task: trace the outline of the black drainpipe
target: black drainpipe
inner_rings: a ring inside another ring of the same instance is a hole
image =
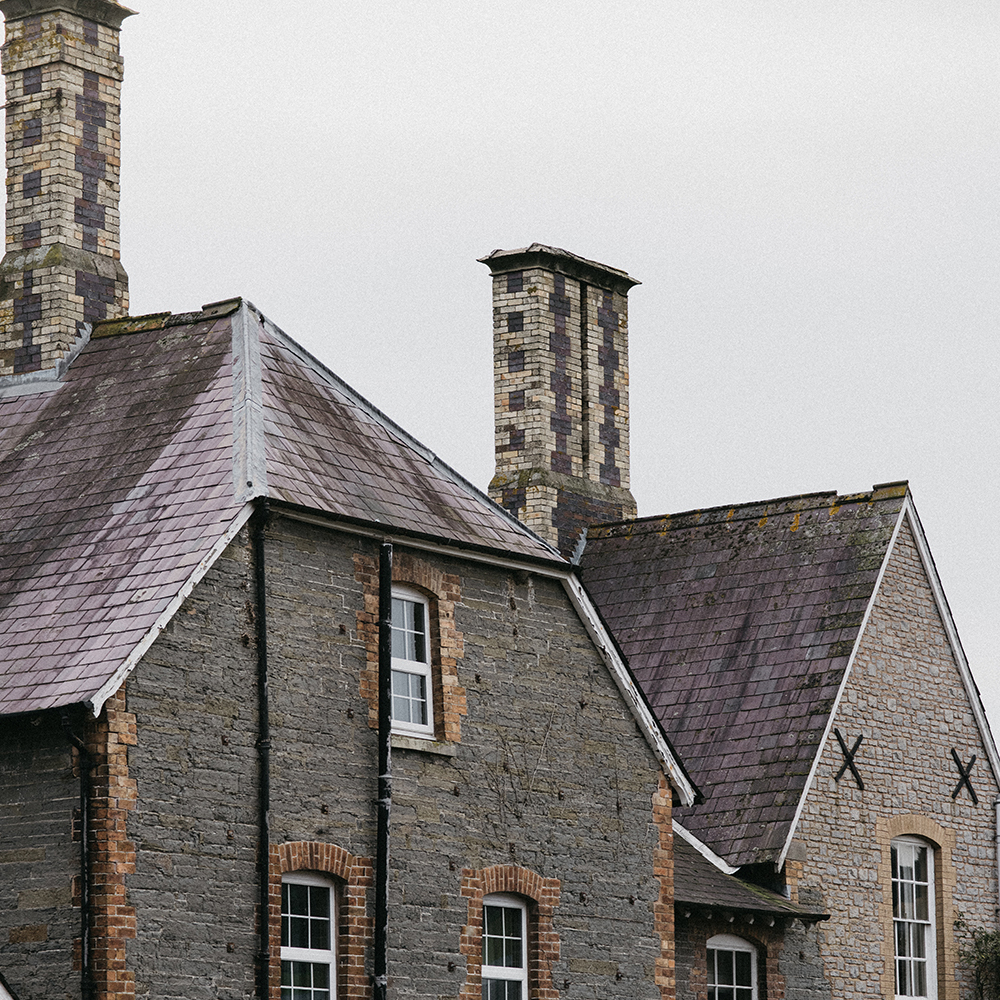
[[[255,583],[255,603],[258,709],[258,738],[257,743],[259,779],[258,813],[259,817],[258,852],[259,910],[258,994],[262,1000],[269,996],[270,954],[269,916],[270,896],[270,817],[270,752],[271,748],[269,716],[265,563],[265,532],[270,516],[268,501],[264,499],[259,504],[251,525]]]
[[[91,775],[93,764],[91,755],[83,741],[71,730],[68,709],[64,706],[60,711],[62,729],[70,744],[77,749],[80,778],[80,835],[81,841],[80,860],[81,956],[81,1000],[89,1000],[93,994],[90,954],[90,894],[89,889],[90,863],[89,846],[90,824],[89,810],[91,794]]]
[[[392,597],[392,544],[386,542],[381,545],[379,571],[379,675],[377,825],[375,922],[374,987],[374,1000],[387,1000],[388,875],[389,851],[389,825],[391,805],[391,659],[392,644],[391,623]]]

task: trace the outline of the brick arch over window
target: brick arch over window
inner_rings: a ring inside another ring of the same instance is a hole
[[[559,996],[551,977],[551,964],[559,959],[559,940],[552,923],[554,910],[559,904],[560,879],[542,877],[533,871],[513,865],[500,865],[481,869],[463,869],[461,891],[468,904],[468,922],[462,930],[460,949],[467,962],[466,980],[458,1000],[480,1000],[482,993],[482,958],[483,898],[500,892],[524,897],[528,907],[528,971],[529,997],[533,1000]]]
[[[455,625],[455,605],[461,601],[461,581],[458,575],[444,573],[437,565],[401,548],[395,548],[393,556],[393,583],[415,589],[427,598],[429,606],[429,638],[434,706],[435,738],[440,741],[459,742],[461,738],[461,717],[467,713],[465,688],[459,685],[458,662],[464,657],[464,638]],[[364,608],[357,613],[358,634],[366,647],[366,665],[360,680],[361,693],[369,705],[369,726],[378,727],[378,568],[375,560],[368,555],[355,554],[355,578],[364,587]]]
[[[371,858],[355,856],[337,845],[312,841],[297,841],[270,846],[269,920],[270,962],[270,999],[280,999],[281,903],[282,875],[297,871],[312,871],[332,875],[340,883],[339,900],[337,1000],[367,1000],[370,996],[370,979],[365,970],[365,951],[373,942],[373,920],[366,915],[366,896],[375,879]]]
[[[933,849],[937,958],[938,1000],[959,1000],[958,984],[955,975],[956,951],[953,931],[954,921],[953,897],[956,884],[956,874],[954,866],[955,833],[925,815],[905,814],[877,820],[876,833],[879,851],[878,880],[882,893],[880,908],[884,965],[882,976],[883,996],[895,996],[895,964],[891,862],[891,844],[896,838],[910,836],[925,840]]]

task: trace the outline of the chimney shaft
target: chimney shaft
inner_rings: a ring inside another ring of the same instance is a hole
[[[0,375],[31,379],[56,376],[88,323],[128,314],[128,281],[120,261],[119,234],[120,92],[123,66],[118,43],[121,21],[133,12],[108,0],[0,0],[7,26],[2,55],[6,87],[6,252],[0,267]]]
[[[589,524],[635,517],[636,505],[629,488],[627,292],[637,282],[626,273],[555,248],[534,244],[525,249],[493,252],[482,260],[493,274],[496,473],[490,485],[490,496],[568,556]]]

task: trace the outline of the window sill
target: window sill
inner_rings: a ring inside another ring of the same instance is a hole
[[[391,733],[391,749],[399,749],[414,750],[444,756],[454,757],[457,753],[457,744],[405,735],[398,733]]]

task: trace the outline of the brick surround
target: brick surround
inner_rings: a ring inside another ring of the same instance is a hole
[[[658,837],[658,845],[654,851],[653,872],[660,885],[659,896],[653,905],[654,928],[660,939],[660,954],[656,960],[655,981],[663,1000],[672,1000],[676,995],[674,886],[672,812],[672,791],[665,775],[660,773],[659,786],[652,796],[652,818]]]
[[[457,742],[461,740],[461,719],[467,713],[466,691],[458,682],[458,665],[464,654],[463,637],[455,625],[455,605],[461,601],[461,582],[458,576],[444,573],[431,562],[404,550],[396,549],[393,554],[393,582],[419,591],[427,597],[429,608],[429,636],[433,685],[435,736],[438,741]],[[364,607],[356,614],[358,635],[366,646],[366,664],[360,679],[360,689],[369,706],[369,726],[378,729],[378,568],[374,560],[358,553],[354,558],[355,579],[364,586]]]
[[[560,879],[545,878],[527,869],[512,865],[497,865],[482,869],[462,869],[461,894],[468,904],[468,920],[461,933],[460,952],[466,959],[466,979],[458,1000],[480,1000],[482,993],[482,958],[483,900],[485,896],[496,893],[511,893],[528,899],[528,946],[529,1000],[557,1000],[559,992],[552,980],[552,963],[558,961],[560,952],[559,938],[553,926],[553,914],[560,897]]]
[[[5,253],[0,269],[0,375],[20,375],[55,368],[75,345],[85,324],[128,313],[128,280],[119,258],[120,93],[123,67],[118,41],[121,20],[131,12],[108,0],[91,0],[87,9],[92,21],[65,10],[54,10],[43,0],[24,0],[25,13],[7,19],[3,61],[7,99],[6,138],[7,199]]]
[[[280,1000],[281,894],[282,875],[290,872],[309,871],[332,875],[338,881],[338,945],[337,996],[346,1000],[367,1000],[373,995],[371,982],[365,968],[366,953],[373,943],[374,919],[368,915],[366,899],[375,877],[371,858],[356,856],[334,844],[309,841],[299,841],[270,846],[269,926],[270,976],[270,1000]]]

